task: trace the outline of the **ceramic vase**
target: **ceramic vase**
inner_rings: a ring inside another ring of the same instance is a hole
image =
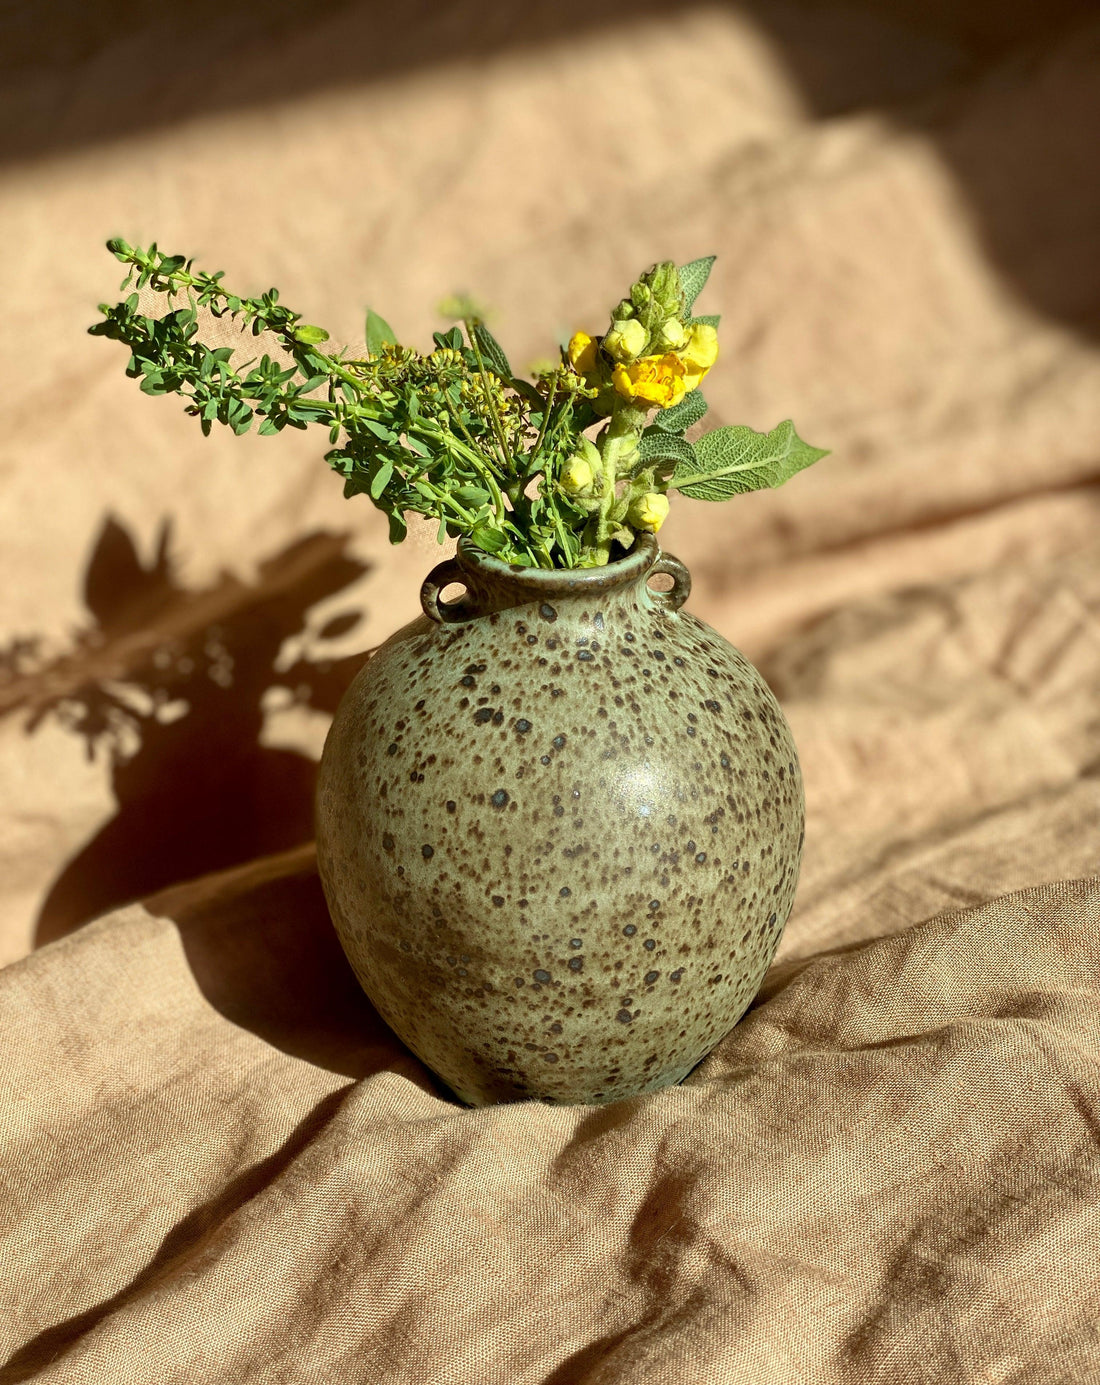
[[[546,570],[513,568],[461,541],[457,555],[436,567],[422,587],[423,615],[391,637],[365,664],[341,701],[326,742],[319,773],[316,823],[320,878],[341,943],[367,996],[400,1039],[468,1106],[520,1100],[603,1104],[680,1082],[729,1031],[748,1008],[775,953],[794,898],[803,844],[804,800],[797,753],[784,716],[762,677],[730,643],[682,608],[691,588],[687,569],[647,535],[622,559],[594,569]],[[658,574],[671,576],[671,590],[653,589]],[[465,589],[456,601],[441,599],[453,584]]]

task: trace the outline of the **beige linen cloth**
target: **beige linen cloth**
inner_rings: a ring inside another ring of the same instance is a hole
[[[493,4],[269,6],[73,7],[63,43],[27,10],[0,47],[5,296],[0,520],[0,1385],[297,1385],[1081,1385],[1100,1380],[1100,271],[1095,171],[1100,25],[1069,0],[1026,19],[994,6],[638,5],[629,22],[577,4]],[[801,889],[776,962],[750,1012],[682,1086],[605,1108],[460,1107],[379,1020],[342,959],[316,878],[310,820],[314,768],[329,718],[363,653],[415,613],[419,579],[440,553],[422,532],[396,550],[367,502],[344,503],[312,437],[203,439],[175,400],[148,400],[123,375],[119,349],[83,333],[119,276],[100,242],[114,233],[195,254],[249,292],[277,283],[290,304],[354,343],[368,301],[423,346],[444,292],[466,288],[497,306],[496,330],[522,365],[580,324],[593,330],[634,273],[658,257],[720,254],[705,306],[723,314],[723,355],[708,384],[713,419],[770,427],[786,416],[833,455],[782,490],[717,508],[678,500],[661,541],[693,568],[692,608],[756,660],[784,705],[804,762],[809,828]]]

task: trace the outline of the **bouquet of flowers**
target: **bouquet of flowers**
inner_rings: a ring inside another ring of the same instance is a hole
[[[552,366],[520,379],[474,303],[458,298],[443,306],[456,325],[434,335],[434,349],[426,354],[401,344],[383,317],[367,310],[365,356],[324,349],[330,335],[283,305],[275,288],[254,299],[233,293],[222,285],[224,272],[197,272],[191,260],[114,239],[106,244],[128,270],[120,291],[148,288],[164,296],[167,311],[158,318],[144,315],[137,290],[113,306],[100,304],[102,319],[89,329],[129,347],[127,371],[147,394],[179,393],[207,435],[216,421],[242,434],[256,424],[262,436],[318,424],[329,433],[328,463],[343,476],[345,496],[364,493],[388,515],[392,542],[403,540],[410,511],[437,520],[439,541],[459,536],[513,566],[571,569],[601,565],[632,546],[638,533],[658,531],[669,510],[668,491],[711,502],[782,483],[827,453],[800,440],[790,420],[763,434],[744,426],[720,426],[689,442],[685,435],[708,411],[699,387],[719,357],[718,317],[692,315],[715,258],[707,256],[680,267],[665,260],[639,276],[613,311],[602,336],[577,330]],[[243,334],[274,336],[278,353],[242,362],[233,346],[212,347],[201,339],[202,312],[238,321]]]

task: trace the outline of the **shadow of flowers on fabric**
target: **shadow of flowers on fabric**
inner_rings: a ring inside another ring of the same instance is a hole
[[[284,701],[330,714],[363,660],[363,653],[336,659],[315,658],[304,652],[283,668],[280,655],[289,637],[306,635],[310,608],[353,584],[368,568],[346,552],[349,535],[319,532],[303,537],[262,563],[253,584],[225,574],[206,589],[188,592],[178,580],[170,552],[171,522],[163,522],[152,563],[143,565],[129,531],[110,517],[99,532],[85,575],[84,598],[95,624],[77,633],[72,651],[28,674],[36,642],[26,641],[12,655],[28,735],[52,718],[83,739],[90,759],[106,759],[118,810],[57,876],[38,914],[35,944],[46,944],[113,908],[180,882],[311,841],[315,761],[304,753],[262,744],[268,693],[282,688]],[[363,618],[357,610],[332,617],[309,642],[345,636]]]

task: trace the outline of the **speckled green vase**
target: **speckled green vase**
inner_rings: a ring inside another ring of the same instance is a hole
[[[647,535],[626,557],[603,568],[563,571],[515,569],[466,545],[432,572],[421,591],[425,614],[391,637],[362,668],[337,710],[322,756],[317,801],[317,844],[322,884],[341,943],[368,997],[398,1036],[465,1104],[480,1105],[525,1099],[564,1103],[606,1103],[680,1082],[732,1028],[751,1003],[775,952],[795,894],[803,840],[804,796],[794,743],[779,706],[755,668],[712,628],[680,609],[691,587],[687,569]],[[444,604],[439,594],[452,582],[466,587],[459,601]],[[648,585],[660,573],[672,574],[670,592]]]

